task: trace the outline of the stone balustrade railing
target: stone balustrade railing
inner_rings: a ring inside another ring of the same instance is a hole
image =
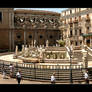
[[[87,50],[89,55],[92,56],[92,49],[87,46],[86,45],[86,50]]]
[[[59,63],[55,64],[51,64],[41,63],[43,64],[37,63],[23,63],[11,62],[12,61],[8,62],[10,61],[0,60],[0,65],[4,65],[5,67],[5,65],[9,66],[11,63],[16,67],[18,68],[19,66],[19,68],[22,67],[34,69],[36,68],[37,69],[70,69],[70,64],[57,64]],[[73,64],[72,67],[72,69],[82,69],[83,67],[83,65]]]
[[[67,49],[64,47],[50,47],[50,46],[46,48],[46,51],[65,51]]]
[[[44,59],[65,59],[66,57],[66,52],[58,51],[46,51],[44,54]]]

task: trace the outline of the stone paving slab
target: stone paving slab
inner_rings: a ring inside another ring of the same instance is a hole
[[[5,80],[4,78],[3,80],[3,77],[0,73],[0,84],[17,84],[17,80],[13,78],[9,78],[7,75]],[[50,82],[43,82],[33,81],[21,80],[21,84],[50,84]]]
[[[4,78],[3,80],[3,77],[0,73],[0,84],[17,84],[17,80],[14,78],[9,78],[7,75],[5,80]],[[49,80],[49,82],[43,81],[36,81],[34,80],[30,81],[26,80],[22,80],[21,83],[22,84],[51,84]],[[79,82],[81,83],[75,82],[72,83],[75,84],[85,84],[85,82]],[[69,83],[62,83],[58,82],[60,83],[56,82],[56,84],[71,84]],[[89,84],[92,84],[92,82],[91,80]]]

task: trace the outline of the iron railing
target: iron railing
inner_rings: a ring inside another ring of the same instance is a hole
[[[69,79],[70,73],[70,65],[59,65],[61,64],[53,65],[41,65],[33,63],[28,64],[26,63],[20,63],[12,62],[13,66],[14,64],[14,77],[16,77],[16,74],[18,70],[21,70],[22,78],[24,79],[33,80],[31,79],[36,80],[50,80],[50,76],[54,73],[55,73],[56,80],[58,81],[62,80],[67,81],[71,80]],[[77,79],[79,80],[83,77],[82,72],[82,67],[84,66],[80,65],[72,65],[73,76],[73,80],[77,80]],[[2,69],[4,66],[6,70],[6,74],[9,76],[10,73],[9,68],[9,64],[10,66],[11,62],[7,61],[0,60],[0,73],[2,73]]]

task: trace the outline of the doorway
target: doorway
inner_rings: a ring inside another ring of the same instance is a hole
[[[88,39],[87,42],[86,42],[88,47],[90,47],[90,39]]]

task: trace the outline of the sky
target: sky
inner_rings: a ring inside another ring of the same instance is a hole
[[[35,10],[43,10],[56,12],[60,13],[64,10],[69,9],[67,8],[14,8],[17,9],[26,9],[30,10],[28,9]]]

